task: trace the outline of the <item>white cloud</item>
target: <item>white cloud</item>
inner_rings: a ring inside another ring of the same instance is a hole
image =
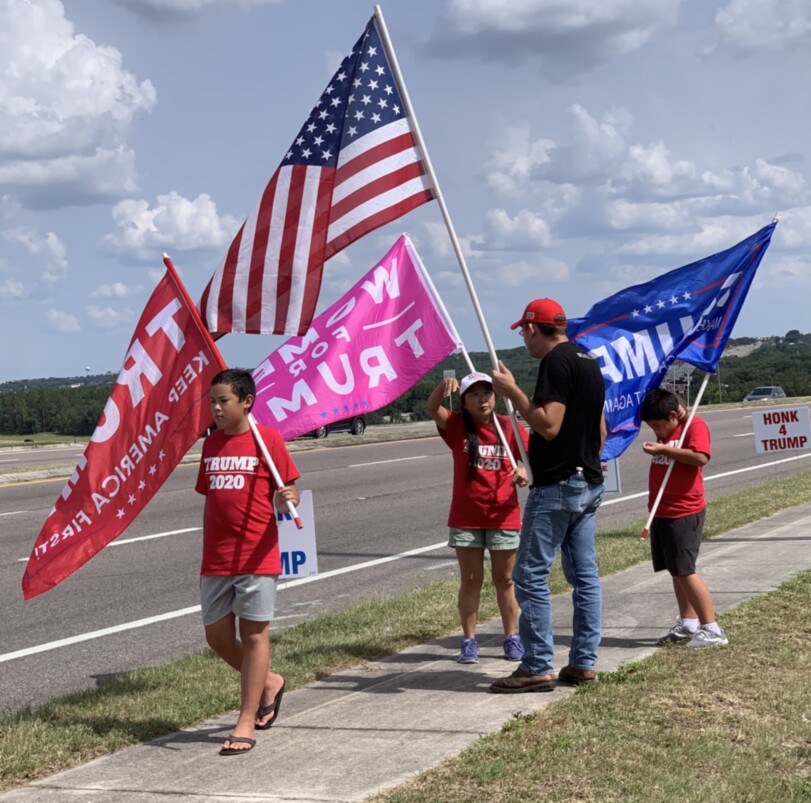
[[[7,300],[20,299],[25,298],[28,294],[26,287],[23,283],[10,277],[0,284],[0,298]]]
[[[775,231],[774,241],[782,247],[790,249],[799,249],[805,251],[811,250],[811,206],[793,208],[782,215]]]
[[[685,230],[693,228],[694,224],[685,204],[681,203],[633,203],[625,200],[609,201],[605,206],[606,218],[609,225],[613,230],[649,230],[660,231]]]
[[[33,228],[15,228],[3,231],[3,238],[10,241],[19,243],[31,253],[37,255],[42,255],[56,266],[67,267],[67,252],[64,243],[54,232],[47,232],[44,236],[40,236]]]
[[[799,255],[783,255],[783,256],[764,259],[756,274],[753,284],[753,289],[773,288],[782,291],[790,287],[807,287],[809,274],[811,276],[811,260],[805,259]]]
[[[52,330],[61,334],[68,334],[78,332],[81,328],[77,319],[74,315],[55,309],[49,309],[46,313],[46,318]]]
[[[598,119],[579,103],[571,104],[567,110],[571,123],[571,133],[570,144],[564,145],[559,143],[556,149],[549,151],[549,160],[535,167],[533,173],[535,178],[560,183],[578,182],[582,184],[602,183],[616,175],[628,153],[628,139],[633,122],[633,116],[624,108],[609,109]]]
[[[731,0],[716,13],[715,23],[725,41],[742,52],[770,51],[782,51],[795,46],[807,46],[811,35],[811,11],[808,0]]]
[[[487,213],[488,233],[487,246],[494,248],[532,248],[589,236],[605,236],[617,231],[674,234],[709,230],[707,220],[722,219],[721,230],[727,229],[726,217],[769,214],[807,204],[808,193],[803,175],[777,159],[754,158],[750,164],[707,169],[690,159],[677,157],[662,138],[646,145],[633,141],[633,117],[621,107],[596,116],[579,103],[568,107],[571,125],[568,136],[555,141],[533,135],[527,123],[505,128],[491,159],[486,164],[488,183],[514,199],[532,198],[532,211],[504,208]],[[647,254],[651,245],[645,238],[634,247]],[[764,224],[761,216],[755,226]]]
[[[140,82],[122,66],[122,54],[113,47],[99,45],[84,35],[76,33],[59,0],[0,0],[0,183],[0,189],[18,195],[25,206],[50,207],[62,204],[91,202],[100,197],[118,197],[136,187],[132,152],[122,142],[135,117],[153,110],[156,96],[153,84],[147,80]]]
[[[511,62],[528,60],[538,63],[542,71],[553,78],[565,78],[642,47],[656,30],[674,25],[681,0],[543,0],[450,0],[446,17],[434,33],[428,50],[438,57],[469,57],[473,55],[487,60],[496,59]]]
[[[548,224],[542,217],[527,209],[521,209],[515,216],[510,216],[506,210],[499,208],[488,210],[486,218],[492,235],[487,244],[496,249],[522,250],[536,248],[540,246],[548,246],[550,242],[550,234]]]
[[[191,201],[173,190],[167,194],[158,196],[155,206],[150,208],[149,201],[130,199],[119,202],[111,211],[117,230],[104,238],[105,244],[117,253],[138,259],[153,259],[155,254],[165,250],[178,251],[197,249],[223,249],[229,245],[241,223],[231,215],[218,216],[216,204],[208,194],[201,194]]]
[[[124,284],[120,282],[116,282],[111,284],[100,285],[91,295],[91,297],[98,298],[123,298],[131,295],[134,291]]]
[[[131,322],[134,318],[133,311],[127,308],[120,310],[116,310],[111,307],[100,307],[96,305],[91,305],[87,307],[87,313],[96,328],[103,330],[110,330],[115,328],[122,324]]]
[[[432,221],[425,221],[423,225],[427,233],[429,246],[433,254],[439,257],[447,257],[453,255],[453,248],[448,230],[444,223]],[[482,256],[484,251],[479,248],[484,242],[484,235],[476,234],[461,236],[456,234],[463,254],[466,258],[474,258]],[[415,238],[415,245],[420,246],[419,241]]]
[[[617,249],[618,253],[640,256],[655,255],[675,255],[706,256],[728,248],[749,236],[765,224],[763,216],[745,217],[720,216],[700,222],[699,229],[682,234],[659,234],[639,238]]]
[[[532,288],[537,287],[539,282],[561,282],[567,280],[570,276],[569,266],[562,260],[540,255],[532,261],[521,260],[500,264],[497,270],[477,270],[475,276],[476,282],[486,286],[510,288],[526,286],[529,293],[534,292]]]
[[[519,196],[525,192],[537,166],[547,164],[550,160],[549,152],[555,148],[554,140],[543,138],[532,140],[529,122],[523,122],[518,124],[505,126],[498,134],[499,144],[494,151],[492,157],[484,167],[488,184],[499,193],[509,196]]]
[[[696,177],[696,169],[694,164],[688,160],[674,160],[669,150],[661,140],[649,146],[632,145],[629,149],[622,171],[622,178],[631,183],[637,182],[646,185],[653,191],[665,190],[669,194],[677,194],[677,187],[683,186],[685,182],[694,182]]]
[[[211,9],[231,7],[235,6],[243,8],[279,3],[283,0],[114,0],[120,5],[129,9],[137,15],[156,21],[193,17],[206,10]]]

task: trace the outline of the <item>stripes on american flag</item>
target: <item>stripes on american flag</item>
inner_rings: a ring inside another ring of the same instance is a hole
[[[324,262],[355,240],[433,198],[433,192],[373,18],[350,55],[345,58],[266,187],[257,209],[248,217],[231,244],[224,261],[207,285],[199,305],[202,318],[211,333],[304,335],[314,316],[320,289]]]

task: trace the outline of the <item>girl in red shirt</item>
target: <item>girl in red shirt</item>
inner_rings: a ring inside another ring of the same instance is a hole
[[[448,523],[450,530],[448,545],[455,548],[461,575],[458,606],[464,636],[458,663],[477,663],[479,646],[475,634],[479,603],[484,573],[484,549],[489,549],[492,575],[505,634],[503,649],[507,660],[520,661],[524,650],[517,632],[519,608],[515,599],[512,576],[520,529],[520,509],[516,487],[528,484],[524,467],[513,468],[505,448],[498,436],[493,422],[496,399],[488,374],[474,373],[463,378],[461,384],[454,378],[446,378],[433,390],[426,403],[426,410],[435,422],[440,435],[452,451],[454,468],[452,500]],[[518,447],[508,416],[497,416],[511,452],[520,460]],[[459,389],[461,412],[450,411],[442,406],[442,399]],[[528,440],[525,431],[519,427],[525,448]]]

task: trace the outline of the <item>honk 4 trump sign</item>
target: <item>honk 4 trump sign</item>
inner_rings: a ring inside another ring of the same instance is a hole
[[[753,424],[756,452],[763,453],[811,448],[811,421],[808,407],[797,407],[758,411],[753,412]]]

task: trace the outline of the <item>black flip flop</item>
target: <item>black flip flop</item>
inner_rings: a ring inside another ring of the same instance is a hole
[[[285,690],[284,680],[281,687],[272,703],[266,706],[260,706],[257,711],[256,718],[261,719],[274,712],[274,716],[264,724],[255,724],[255,730],[264,730],[268,729],[275,723],[278,718],[278,714],[283,694]]]
[[[249,748],[244,748],[222,747],[218,755],[235,755],[250,752],[256,744],[256,740],[248,737],[238,737],[230,734],[227,739],[232,745],[235,743],[241,743],[248,744]]]

